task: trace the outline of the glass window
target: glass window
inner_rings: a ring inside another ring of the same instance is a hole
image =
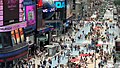
[[[6,33],[2,33],[3,46],[3,47],[7,47],[12,46],[12,45],[11,41],[12,43],[11,38],[11,33],[9,32],[4,32]]]

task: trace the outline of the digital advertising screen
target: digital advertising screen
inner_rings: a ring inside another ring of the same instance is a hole
[[[23,29],[21,28],[19,28],[20,36],[22,42],[24,42],[24,36]]]
[[[0,26],[4,25],[3,24],[3,2],[4,1],[0,0]]]
[[[36,14],[35,13],[36,9],[35,11],[35,6],[33,5],[29,5],[31,6],[26,6],[26,16],[27,26],[30,26],[36,23],[36,19],[35,16]]]
[[[20,43],[20,38],[18,29],[16,29],[15,32],[17,43]]]
[[[65,1],[55,1],[54,3],[56,8],[65,8]]]
[[[25,21],[25,11],[24,13],[25,9],[23,6],[23,0],[19,0],[19,21],[22,22],[20,21]]]
[[[3,25],[7,25],[15,23],[18,23],[19,21],[19,0],[3,0],[3,23],[4,21]]]
[[[15,43],[16,45],[16,41],[15,32],[13,31],[11,31],[11,37],[13,46]]]

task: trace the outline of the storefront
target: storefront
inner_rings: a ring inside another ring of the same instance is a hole
[[[43,51],[44,50],[44,46],[47,45],[49,45],[51,41],[51,31],[55,29],[53,28],[48,27],[48,28],[41,29],[39,32],[39,34],[37,34],[37,45],[41,46],[40,47],[40,50]]]
[[[9,68],[7,67],[12,66],[16,64],[19,60],[17,59],[24,58],[22,57],[27,56],[28,50],[28,46],[26,42],[25,41],[24,29],[26,26],[26,22],[22,22],[14,24],[13,24],[6,26],[4,26],[0,27],[0,59],[1,65],[0,63],[1,66],[0,67],[5,68],[3,67]],[[6,65],[8,66],[5,66]]]
[[[17,0],[13,2],[14,1],[8,0],[1,0],[0,3],[0,27],[1,25],[0,30],[0,67],[3,68],[11,68],[9,67],[13,68],[14,65],[20,60],[25,58],[26,56],[27,58],[28,50],[28,46],[26,42],[24,41],[26,40],[25,37],[24,28],[28,27],[27,26],[27,22],[25,21],[24,12],[23,4],[23,0]]]
[[[34,40],[35,30],[35,26],[34,28],[35,24],[33,27],[31,27],[27,28],[29,27],[25,28],[24,33],[25,31],[26,43],[27,41],[30,45],[34,44]]]
[[[46,49],[48,53],[48,56],[52,56],[61,51],[61,48],[59,44],[57,42],[57,46],[56,43],[51,44],[53,45],[48,45],[44,46]]]
[[[62,34],[63,26],[63,22],[59,20],[56,20],[52,21],[45,21],[45,25],[51,26],[55,29],[50,33],[53,35],[60,36]]]
[[[34,45],[34,38],[36,26],[36,2],[32,0],[24,0],[24,4],[23,2],[24,7],[25,19],[27,22],[27,26],[24,31],[25,33],[26,38],[26,42],[29,42],[31,46],[33,43]]]

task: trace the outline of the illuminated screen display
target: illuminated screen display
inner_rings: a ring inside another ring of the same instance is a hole
[[[3,2],[4,1],[0,0],[0,26],[4,25],[3,24]]]
[[[19,21],[22,22],[20,21],[25,21],[25,11],[24,13],[25,10],[23,6],[23,0],[19,0]]]
[[[20,43],[20,37],[18,29],[16,29],[15,32],[16,37],[17,41],[17,43]]]
[[[3,19],[4,23],[2,24],[7,25],[15,23],[18,23],[19,21],[19,0],[3,0]],[[12,14],[12,18],[11,16]]]
[[[31,6],[26,6],[26,14],[27,26],[30,26],[36,23],[35,12],[35,6],[33,5],[29,5]]]
[[[19,28],[21,41],[24,42],[24,36],[23,29],[21,28]]]
[[[65,1],[55,1],[54,3],[56,8],[65,8]]]

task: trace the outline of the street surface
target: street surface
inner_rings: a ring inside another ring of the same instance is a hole
[[[71,37],[75,39],[75,41],[73,44],[69,37],[67,33],[65,36],[62,36],[62,39],[64,39],[64,45],[68,45],[68,49],[64,49],[63,51],[65,54],[66,55],[62,54],[60,55],[58,52],[58,54],[56,54],[56,59],[55,60],[55,56],[49,57],[46,59],[45,57],[41,60],[43,61],[44,59],[48,60],[51,59],[52,63],[53,64],[51,64],[47,62],[46,67],[44,68],[47,68],[47,66],[51,66],[51,68],[55,68],[53,67],[58,66],[58,68],[61,64],[66,65],[67,65],[67,64],[69,57],[74,56],[79,56],[79,51],[81,52],[84,51],[84,53],[93,53],[96,51],[94,50],[89,49],[86,47],[83,46],[88,43],[89,44],[91,44],[91,35],[90,38],[85,39],[85,35],[89,33],[90,31],[91,24],[89,23],[90,24],[85,24],[84,27],[80,27],[79,25],[75,26],[80,30],[76,32],[78,33],[75,34],[76,31],[74,30],[72,31],[71,36]],[[110,41],[107,42],[108,45],[108,49],[106,49],[106,47],[107,45],[103,45],[103,51],[105,51],[111,53],[111,49],[113,49],[114,44],[115,46],[114,42],[115,43],[114,39],[117,35],[119,38],[120,31],[119,33],[119,29],[116,25],[115,28],[109,28],[107,31],[107,32],[112,34],[113,32],[114,34],[114,36],[110,35]],[[104,21],[107,22],[107,23],[109,27],[111,26],[115,23],[117,22],[113,19],[113,11],[106,10],[106,13],[104,15],[104,19],[109,18],[113,20],[112,22],[109,22],[109,20]],[[95,66],[95,60],[93,57],[93,62],[94,63],[90,62],[89,56],[88,58],[88,62],[87,60],[88,64],[87,62],[87,68],[94,68]],[[34,62],[33,65],[35,62],[35,67],[37,68],[37,65],[41,65],[40,64],[41,59],[37,57],[34,59],[32,57],[31,61]],[[107,68],[107,66],[113,66],[114,68],[113,63],[113,57],[111,57],[107,62],[109,63],[103,65],[105,66],[102,67]],[[98,58],[96,61],[96,68],[99,68],[98,65],[101,61],[101,60],[99,57],[98,59],[99,53],[96,53],[96,58]],[[78,45],[80,46],[80,50],[74,50],[76,49],[73,47],[71,52],[71,50],[69,46],[72,45],[74,45],[72,46]],[[100,31],[102,35],[105,35],[106,30],[105,32],[106,26],[104,25],[102,25],[103,29],[101,30]],[[102,42],[99,38],[98,43],[99,44],[103,44],[103,40]],[[58,58],[57,56],[59,54],[60,56],[60,61],[59,62],[61,63],[58,63]],[[70,56],[67,56],[67,54],[70,49]],[[93,21],[92,21],[94,24],[95,26],[96,20],[95,22]],[[80,39],[78,38],[81,34],[81,38]],[[69,41],[67,40],[65,39],[69,39]],[[83,33],[84,30],[84,35]],[[117,68],[119,67],[114,67]]]

